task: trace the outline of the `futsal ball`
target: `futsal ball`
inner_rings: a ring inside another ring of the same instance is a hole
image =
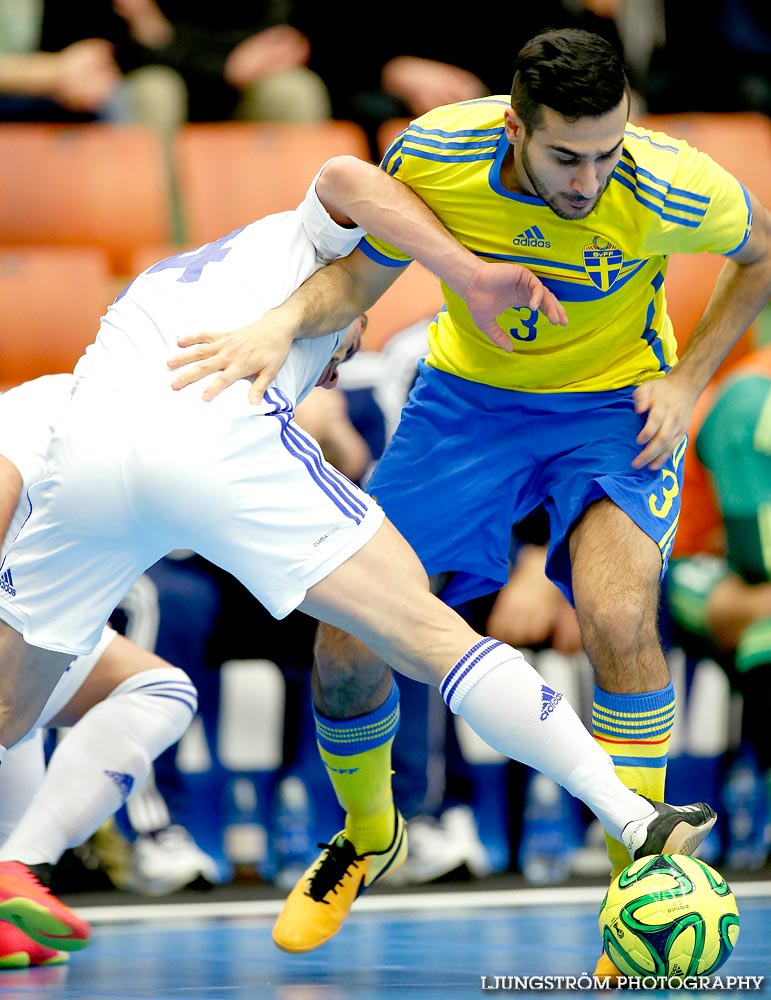
[[[600,908],[599,927],[605,952],[621,973],[630,976],[678,977],[705,976],[715,973],[729,957],[738,939],[740,920],[734,895],[722,875],[705,863],[688,855],[650,855],[634,861],[611,883]]]

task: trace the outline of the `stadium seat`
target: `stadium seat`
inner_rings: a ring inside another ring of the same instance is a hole
[[[406,270],[385,293],[367,312],[369,321],[365,337],[365,347],[369,350],[379,350],[392,335],[423,319],[431,319],[442,307],[443,301],[441,287],[438,279],[417,261],[413,261]]]
[[[668,309],[678,344],[678,354],[682,357],[682,352],[696,323],[702,314],[712,293],[718,275],[725,259],[718,255],[706,253],[695,255],[674,254],[670,257],[665,284]],[[726,370],[755,347],[756,324],[752,324],[737,343],[720,366],[719,373],[724,374]]]
[[[213,240],[253,220],[274,212],[293,209],[300,203],[314,174],[329,157],[341,154],[352,154],[369,161],[370,155],[366,134],[358,124],[346,121],[328,121],[319,123],[249,122],[190,123],[179,128],[174,140],[174,154],[185,243],[196,245]]]
[[[23,124],[0,124],[0,245],[28,245],[97,246],[107,254],[111,270],[117,275],[129,272],[131,250],[140,243],[159,242],[170,239],[172,221],[167,162],[159,136],[149,127],[93,124],[73,125]]]
[[[106,255],[96,248],[0,248],[0,390],[42,375],[71,371],[87,345],[95,339],[101,317],[114,297],[114,290]]]

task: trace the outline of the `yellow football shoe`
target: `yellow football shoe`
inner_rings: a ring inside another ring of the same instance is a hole
[[[391,844],[383,851],[358,854],[354,845],[346,836],[344,831],[336,835],[329,844],[319,844],[323,849],[322,854],[305,872],[291,891],[273,929],[273,941],[281,950],[291,953],[303,953],[320,947],[338,933],[355,900],[378,880],[398,868],[407,858],[407,839],[405,822],[400,813],[395,809],[395,829]]]

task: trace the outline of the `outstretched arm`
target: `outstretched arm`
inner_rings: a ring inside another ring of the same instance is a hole
[[[353,222],[382,240],[397,246],[428,268],[465,300],[476,324],[496,345],[509,352],[512,348],[510,336],[495,319],[512,306],[540,310],[554,325],[566,325],[565,309],[535,275],[517,264],[484,262],[455,239],[423,201],[407,187],[378,168],[348,155],[329,160],[317,182],[316,192],[334,220],[343,226]],[[172,384],[176,390],[214,372],[220,373],[209,385],[203,398],[210,399],[240,377],[256,375],[249,397],[257,403],[286,358],[293,339],[314,337],[342,329],[373,304],[402,272],[402,268],[380,266],[358,250],[349,256],[316,272],[280,307],[269,311],[260,320],[229,333],[205,333],[180,340],[182,351],[168,362],[172,370],[186,366]]]
[[[705,311],[696,325],[679,362],[665,377],[648,381],[634,390],[637,413],[647,413],[646,422],[637,440],[643,448],[632,464],[637,468],[661,469],[689,427],[692,411],[697,399],[733,346],[750,326],[771,297],[771,214],[755,197],[751,196],[753,216],[753,225],[750,237],[740,252],[726,260]]]
[[[521,266],[512,264],[486,264],[453,237],[434,213],[408,186],[396,180],[380,169],[350,156],[341,156],[329,161],[318,179],[316,192],[334,220],[343,225],[353,222],[377,238],[398,247],[428,268],[467,302],[475,321],[492,341],[507,351],[511,351],[511,337],[493,319],[512,306],[526,306],[544,312],[553,324],[564,324],[566,320],[564,310],[555,298],[531,272]],[[350,322],[360,312],[356,311],[345,322]],[[491,277],[493,271],[503,272]]]

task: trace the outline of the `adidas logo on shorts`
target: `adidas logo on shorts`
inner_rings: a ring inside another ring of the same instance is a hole
[[[16,596],[16,592],[13,581],[10,569],[6,569],[0,576],[0,588],[11,596]]]
[[[544,684],[541,689],[541,712],[540,717],[541,721],[546,721],[562,699],[563,695]]]

